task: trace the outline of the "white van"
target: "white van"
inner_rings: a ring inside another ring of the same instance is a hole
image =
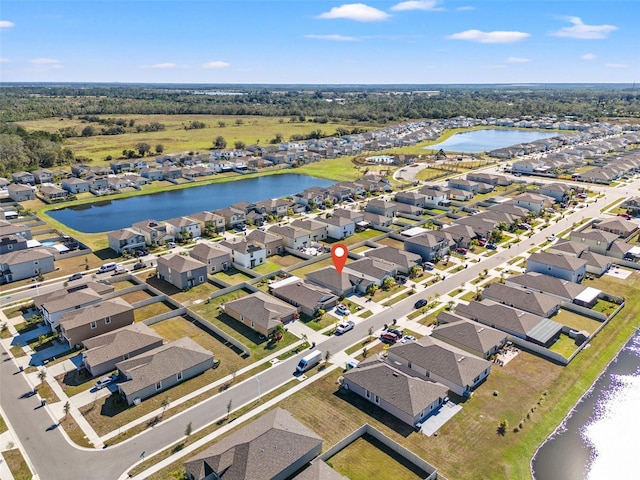
[[[296,368],[296,373],[302,373],[315,366],[321,361],[322,357],[322,352],[319,350],[315,350],[304,357],[300,361]]]
[[[97,273],[103,273],[112,271],[116,270],[117,266],[117,263],[113,262],[109,262],[104,264],[99,268]]]

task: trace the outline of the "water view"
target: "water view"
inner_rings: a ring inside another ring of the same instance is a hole
[[[282,174],[265,176],[243,180],[213,184],[147,195],[143,195],[117,200],[107,200],[91,204],[65,208],[47,212],[51,217],[75,230],[87,233],[95,233],[119,229],[148,218],[164,220],[194,213],[205,210],[210,211],[226,207],[233,203],[241,201],[253,202],[292,195],[312,186],[323,187],[331,185],[332,181],[299,174]]]
[[[638,437],[640,430],[640,331],[637,331],[633,338],[629,341],[565,421],[555,436],[551,438],[541,447],[532,463],[536,480],[596,480],[606,478],[637,478],[637,460],[640,456],[640,443]]]
[[[444,141],[424,148],[427,150],[440,149],[447,151],[466,153],[477,153],[489,151],[522,143],[526,143],[541,139],[554,137],[560,134],[556,132],[548,132],[521,130],[506,130],[484,129],[456,134]]]

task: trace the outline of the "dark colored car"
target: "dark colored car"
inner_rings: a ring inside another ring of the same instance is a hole
[[[462,255],[466,255],[467,253],[467,249],[460,247],[459,247],[455,249],[455,252]]]
[[[78,280],[84,277],[82,273],[75,273],[71,275],[68,280],[71,281]]]
[[[496,250],[497,248],[497,246],[495,244],[489,243],[487,245],[486,243],[486,248],[490,250]]]
[[[421,308],[427,305],[427,303],[428,303],[426,299],[420,299],[414,304],[414,308],[417,309]]]
[[[387,328],[386,332],[389,333],[391,333],[397,336],[399,340],[404,335],[402,331],[392,328]]]
[[[387,332],[383,332],[380,336],[380,340],[386,343],[395,343],[402,338],[393,333],[386,331]]]

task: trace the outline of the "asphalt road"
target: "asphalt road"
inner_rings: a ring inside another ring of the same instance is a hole
[[[53,422],[44,408],[37,408],[37,398],[19,398],[31,389],[22,374],[16,374],[17,368],[13,361],[2,351],[3,360],[0,366],[0,401],[8,418],[40,478],[44,480],[84,480],[88,478],[111,480],[119,478],[131,465],[139,460],[142,451],[151,454],[182,438],[187,424],[191,421],[194,431],[226,415],[228,402],[232,401],[235,408],[257,399],[259,386],[262,393],[277,387],[291,379],[296,364],[305,352],[299,354],[268,369],[255,377],[224,391],[187,411],[164,421],[133,439],[113,447],[98,451],[77,448],[69,444],[57,428],[51,428]],[[358,322],[353,331],[341,336],[332,336],[317,346],[321,351],[335,353],[344,349],[360,338],[367,336],[370,327],[376,330],[398,318],[411,312],[416,300],[437,293],[444,294],[473,279],[485,268],[490,269],[524,252],[534,244],[542,243],[551,233],[557,234],[571,226],[573,222],[599,215],[600,208],[636,190],[640,181],[620,189],[607,189],[607,197],[578,210],[566,219],[551,225],[543,231],[523,240],[519,245],[503,251],[478,263],[468,263],[468,268],[457,273],[446,276],[446,280],[419,291],[414,295],[367,319]]]

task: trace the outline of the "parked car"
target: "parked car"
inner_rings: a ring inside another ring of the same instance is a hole
[[[431,262],[425,262],[424,261],[423,266],[426,270],[433,270],[435,268],[435,264]]]
[[[347,306],[343,304],[339,304],[336,308],[336,313],[337,313],[341,315],[348,315],[350,312]]]
[[[145,267],[144,263],[140,262],[137,262],[137,263],[132,266],[134,267],[132,267],[134,271],[142,269]]]
[[[407,281],[407,277],[400,275],[398,275],[395,279],[398,284],[405,284]]]
[[[406,335],[402,338],[401,342],[403,343],[407,343],[409,341],[417,341],[417,338],[414,336],[410,335]]]
[[[630,215],[626,213],[619,213],[618,216],[625,218],[627,220],[631,220],[633,217]]]
[[[490,250],[497,250],[497,246],[496,245],[492,243],[488,243],[487,245],[486,243],[486,248]]]
[[[460,247],[459,247],[455,249],[455,252],[462,255],[466,255],[468,253],[467,249]]]
[[[414,307],[415,309],[419,309],[427,305],[427,303],[428,303],[426,299],[419,299],[414,305]]]
[[[112,377],[105,377],[101,379],[96,383],[95,387],[99,390],[107,386],[112,383],[113,379]]]
[[[393,333],[386,331],[380,335],[380,340],[386,343],[395,343],[402,337],[400,337]]]
[[[386,332],[391,333],[397,336],[399,340],[404,335],[402,331],[392,328],[387,328]]]
[[[552,233],[552,234],[547,237],[547,239],[549,242],[553,242],[556,238],[555,234]]]
[[[479,239],[478,241],[478,245],[484,247],[486,244],[487,243],[485,239]]]
[[[71,275],[68,280],[71,281],[78,280],[84,277],[82,273],[75,273]]]
[[[349,321],[339,324],[335,331],[336,335],[340,335],[345,333],[351,330],[355,327],[355,322],[351,321]]]
[[[585,199],[589,197],[588,196],[586,193],[578,193],[576,196],[581,199]]]
[[[243,232],[247,230],[247,229],[246,225],[242,224],[241,224],[234,226],[234,230],[237,232]]]

